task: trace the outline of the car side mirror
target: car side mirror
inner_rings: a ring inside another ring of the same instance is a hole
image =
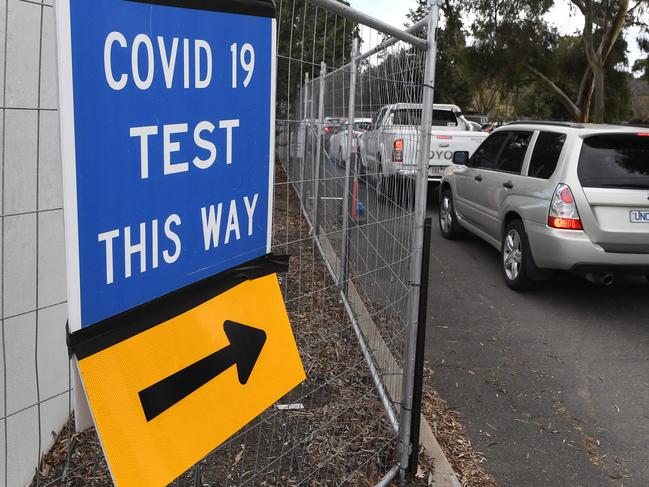
[[[453,153],[453,163],[457,165],[467,165],[469,160],[469,153],[466,151],[457,151]]]

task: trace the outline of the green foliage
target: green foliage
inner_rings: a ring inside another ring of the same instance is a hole
[[[580,99],[580,87],[588,66],[584,48],[584,37],[561,36],[543,17],[554,4],[554,0],[467,0],[465,4],[475,18],[470,30],[476,42],[464,52],[465,73],[475,94],[486,89],[498,93],[501,104],[513,105],[514,115],[523,118],[544,117],[562,119],[572,119],[575,115],[561,102],[556,89],[551,89],[550,81],[576,105]],[[619,69],[627,64],[625,39],[620,35],[614,45],[613,51],[604,66],[605,82],[606,119],[612,121],[623,120],[631,115],[631,100],[628,75]],[[594,40],[596,49],[602,37],[602,29],[597,26],[613,18],[618,7],[615,1],[595,1],[591,3],[595,17]],[[543,75],[549,82],[541,82],[538,77],[533,77],[530,67]],[[631,22],[637,12],[629,13],[627,23]],[[587,99],[584,106],[589,106]]]
[[[618,122],[628,120],[632,115],[631,105],[632,95],[629,82],[630,74],[618,68],[627,63],[626,51],[627,43],[621,36],[616,43],[605,68],[606,83],[605,87],[606,105],[606,122]],[[555,83],[569,96],[573,99],[577,97],[581,81],[587,62],[583,55],[583,51],[580,37],[574,36],[566,36],[558,39],[558,43],[552,53],[554,65],[550,72]],[[515,109],[517,114],[524,118],[563,120],[572,120],[571,115],[555,96],[545,90],[540,90],[533,79],[521,80],[525,88]]]
[[[329,70],[349,62],[353,37],[357,34],[357,30],[351,21],[317,8],[304,0],[284,0],[278,10],[278,44],[277,115],[279,119],[287,119],[296,114],[299,106],[300,88],[308,72],[311,79],[319,75],[321,62],[325,61]],[[341,3],[349,5],[346,0],[337,0]]]
[[[462,60],[462,53],[466,46],[465,35],[461,15],[461,2],[457,0],[445,0],[441,6],[443,26],[437,33],[438,51],[436,68],[435,103],[453,103],[465,109],[471,104],[471,90],[465,75],[465,67]],[[417,0],[417,5],[415,9],[411,9],[407,17],[413,24],[424,18],[427,14],[429,9],[427,0]]]
[[[435,103],[457,103],[463,110],[474,109],[497,117],[571,119],[576,116],[548,85],[530,72],[530,66],[541,73],[574,103],[578,100],[583,77],[588,68],[581,36],[561,36],[545,19],[545,15],[554,4],[555,0],[441,0],[441,26],[437,33],[438,46]],[[352,40],[359,32],[352,22],[318,9],[304,0],[283,0],[278,25],[279,32],[278,91],[278,117],[287,119],[296,114],[299,103],[300,87],[307,73],[313,78],[319,75],[321,61],[325,61],[330,71],[349,62]],[[361,64],[358,97],[367,108],[373,102],[371,94],[381,93],[381,84],[395,77],[389,102],[416,101],[421,88],[421,53],[412,47],[383,53],[378,65]],[[622,70],[627,64],[626,43],[621,35],[614,45],[612,53],[604,66],[605,82],[606,121],[619,121],[631,116],[631,94],[628,74]],[[424,18],[429,11],[428,0],[416,0],[416,5],[408,14],[409,23],[414,23]],[[592,1],[597,15],[614,15],[616,1]],[[337,100],[326,99],[327,105],[345,106],[347,81],[341,76]],[[649,62],[643,60],[634,67],[649,77]],[[594,28],[594,37],[596,47],[602,35],[601,29]],[[629,25],[637,20],[638,9],[627,17]],[[649,39],[640,45],[649,53]],[[464,20],[472,18],[471,25],[465,27]]]
[[[633,71],[640,74],[643,79],[649,81],[649,58],[637,59],[633,66]],[[637,39],[637,43],[640,48],[644,53],[649,54],[649,26],[645,26],[642,33],[643,37]]]

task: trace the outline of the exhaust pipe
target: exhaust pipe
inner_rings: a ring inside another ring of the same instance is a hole
[[[608,287],[614,283],[615,279],[614,275],[610,273],[600,274],[596,274],[590,273],[586,275],[586,279],[590,282]]]

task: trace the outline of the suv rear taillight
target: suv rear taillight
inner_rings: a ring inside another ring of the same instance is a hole
[[[548,219],[548,226],[558,229],[571,230],[583,230],[583,226],[581,221],[571,189],[566,184],[559,184],[556,189],[551,204]]]
[[[392,161],[395,163],[402,163],[403,161],[403,153],[404,143],[403,139],[396,139],[394,142],[393,148]]]

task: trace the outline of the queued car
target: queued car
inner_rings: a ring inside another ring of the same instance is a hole
[[[489,117],[483,114],[471,112],[469,112],[464,114],[464,116],[467,120],[471,122],[476,123],[481,126],[483,126],[489,122]]]
[[[339,128],[347,120],[343,117],[325,117],[324,122],[322,127],[323,141],[325,150],[330,153],[330,142],[331,138]]]
[[[442,236],[453,239],[468,231],[482,238],[500,251],[502,273],[507,285],[514,290],[528,289],[534,281],[549,277],[553,270],[569,271],[595,282],[610,286],[619,274],[649,275],[649,131],[633,127],[551,122],[516,122],[497,128],[469,158],[467,152],[455,152],[452,166],[447,169],[441,181],[439,223]]]
[[[399,103],[382,107],[373,118],[374,122],[369,130],[358,139],[360,166],[360,170],[368,175],[379,194],[389,196],[390,189],[399,186],[404,179],[415,175],[418,171],[419,163],[418,159],[422,112],[422,104]],[[469,126],[462,120],[459,107],[451,104],[434,104],[433,109],[433,123],[429,156],[428,179],[432,185],[438,184],[446,168],[452,164],[453,152],[458,151],[466,151],[471,154],[489,134],[479,131],[471,131]]]
[[[338,127],[338,129],[331,138],[329,142],[329,154],[340,164],[344,166],[346,163],[346,156],[348,140],[349,128],[350,124],[347,123]],[[372,122],[372,118],[355,118],[353,123],[352,138],[352,154],[355,156],[357,152],[357,141],[359,137],[370,129]]]
[[[461,115],[460,118],[465,124],[467,128],[467,130],[472,131],[483,131],[482,125],[476,122],[469,120],[466,115]]]

